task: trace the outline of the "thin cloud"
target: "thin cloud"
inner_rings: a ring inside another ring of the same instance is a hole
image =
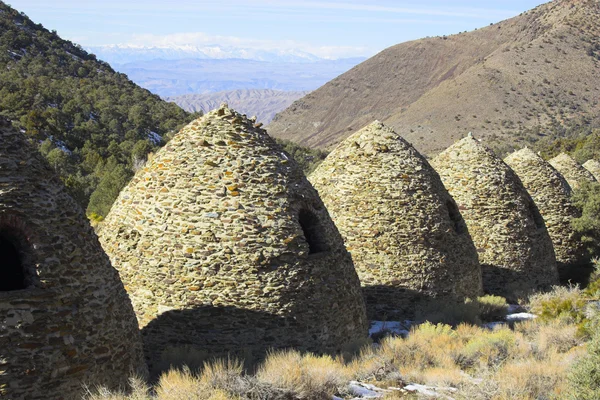
[[[126,46],[168,48],[176,46],[184,47],[189,46],[194,46],[198,47],[214,45],[222,47],[233,47],[267,51],[303,51],[317,56],[323,58],[334,59],[347,57],[364,56],[369,56],[374,54],[378,50],[363,46],[331,46],[323,45],[319,46],[291,40],[264,40],[241,37],[212,35],[202,32],[186,32],[184,33],[176,33],[164,35],[146,34],[136,34],[131,36],[131,39],[121,44]]]
[[[290,2],[281,3],[274,1],[267,1],[262,4],[268,4],[275,7],[290,8],[319,9],[372,12],[418,15],[478,18],[487,17],[491,14],[496,14],[509,15],[514,14],[510,11],[480,8],[450,8],[430,7],[426,8],[414,7],[401,7],[370,4],[343,2],[345,3],[312,1]]]

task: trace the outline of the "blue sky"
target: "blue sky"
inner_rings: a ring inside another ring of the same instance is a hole
[[[422,37],[456,33],[485,26],[513,16],[543,3],[537,0],[474,1],[470,0],[448,1],[333,0],[285,1],[267,0],[181,1],[148,0],[144,1],[92,0],[8,0],[9,4],[49,29],[55,29],[63,37],[85,46],[112,44],[128,44],[150,46],[219,44],[233,46],[272,49],[297,49],[330,58],[371,55],[394,44]]]

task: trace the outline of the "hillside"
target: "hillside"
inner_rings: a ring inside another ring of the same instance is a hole
[[[421,151],[429,154],[439,152],[470,131],[495,148],[526,141],[534,141],[545,135],[557,136],[567,128],[579,125],[589,125],[600,113],[598,102],[600,95],[600,2],[591,0],[558,0],[538,7],[511,19],[474,31],[450,36],[421,39],[390,47],[292,104],[289,108],[277,115],[268,128],[270,134],[314,147],[329,148],[377,118],[390,125]]]
[[[165,100],[175,103],[188,112],[201,112],[205,113],[211,110],[219,107],[222,102],[228,103],[230,107],[241,113],[251,116],[256,116],[258,121],[266,124],[272,120],[275,114],[285,109],[294,101],[302,97],[308,93],[307,91],[282,91],[266,89],[239,89],[241,90],[225,91],[213,93],[182,95],[182,96],[165,97]]]
[[[6,117],[31,140],[40,144],[40,150],[60,176],[79,203],[86,208],[91,197],[92,205],[87,210],[104,214],[120,189],[129,179],[135,166],[144,160],[147,154],[163,143],[163,138],[194,118],[174,104],[166,102],[130,81],[127,76],[116,72],[108,65],[74,44],[61,38],[4,3],[0,2],[0,115]]]

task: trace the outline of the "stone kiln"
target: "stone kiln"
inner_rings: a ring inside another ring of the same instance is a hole
[[[126,386],[131,373],[146,374],[138,325],[129,299],[116,271],[110,264],[85,216],[73,199],[68,196],[63,185],[33,146],[29,145],[22,134],[13,129],[8,122],[0,119],[0,397],[10,399],[45,399],[82,398],[84,385],[92,386],[101,385],[115,389]]]
[[[571,188],[561,174],[528,147],[510,154],[504,161],[509,165],[518,176],[525,187],[534,200],[544,220],[554,247],[557,263],[561,276],[568,276],[571,268],[589,263],[589,256],[584,247],[580,236],[571,228],[571,220],[580,216],[580,213],[570,200],[571,194]]]
[[[558,282],[557,266],[551,240],[542,217],[532,199],[515,173],[500,159],[471,136],[459,141],[436,157],[431,163],[440,175],[444,184],[459,206],[473,240],[479,252],[479,259],[482,269],[484,290],[489,293],[500,295],[514,301],[534,291],[548,289]]]
[[[377,121],[346,139],[331,153],[310,177],[339,229],[352,256],[363,287],[369,317],[373,319],[414,318],[417,311],[452,301],[463,301],[466,297],[475,298],[481,293],[481,273],[476,251],[457,206],[444,187],[439,177],[424,158],[414,148],[391,129]]]
[[[597,182],[600,178],[600,162],[596,160],[592,159],[590,159],[583,164],[583,167],[593,175]]]
[[[565,153],[562,153],[548,161],[566,180],[573,190],[578,189],[581,183],[586,181],[589,182],[596,182],[596,180],[590,171],[587,170],[576,162],[575,160]]]
[[[140,322],[147,357],[153,370],[161,369],[169,354],[203,352],[206,356],[241,355],[247,358],[261,358],[267,348],[293,347],[319,352],[336,352],[351,343],[365,338],[368,326],[359,283],[350,255],[319,197],[295,162],[252,120],[223,105],[184,128],[140,170],[120,195],[106,219],[100,233],[102,243],[124,280]]]

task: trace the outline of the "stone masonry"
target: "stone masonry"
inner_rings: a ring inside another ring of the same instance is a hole
[[[571,220],[580,216],[580,211],[571,203],[571,188],[561,174],[528,147],[511,154],[504,160],[518,176],[525,187],[534,200],[544,220],[554,247],[557,263],[561,276],[568,276],[572,267],[583,265],[589,263],[589,256],[584,247],[580,237],[571,226]]]
[[[583,167],[593,175],[596,180],[596,181],[600,181],[600,162],[596,160],[592,159],[590,159],[583,164]]]
[[[0,398],[13,399],[74,399],[83,397],[85,384],[92,388],[99,384],[112,389],[125,388],[132,373],[146,375],[140,335],[132,306],[117,272],[110,264],[85,216],[73,199],[69,197],[63,185],[32,145],[5,120],[0,120],[0,258],[1,262],[0,279]]]
[[[147,358],[153,371],[160,370],[169,354],[204,353],[207,357],[233,355],[260,359],[268,348],[290,347],[318,352],[335,352],[366,337],[368,325],[359,282],[350,256],[323,203],[298,166],[255,121],[224,106],[187,125],[139,171],[117,199],[100,231],[101,240],[114,265],[119,269],[139,319]]]
[[[562,153],[548,161],[566,180],[572,189],[575,190],[579,188],[581,182],[596,182],[596,180],[590,172],[580,165],[571,157],[564,153]]]
[[[478,251],[483,275],[483,285],[486,292],[503,296],[512,301],[522,298],[535,291],[547,289],[558,282],[557,266],[551,240],[542,217],[532,199],[515,173],[500,159],[475,139],[469,135],[438,155],[431,163],[440,175],[444,184],[457,203]]]
[[[310,177],[339,229],[352,256],[363,287],[369,317],[373,319],[394,319],[413,318],[419,310],[476,297],[481,294],[481,273],[476,251],[457,206],[444,187],[439,177],[424,158],[414,148],[391,129],[377,121],[344,140],[324,161]]]

